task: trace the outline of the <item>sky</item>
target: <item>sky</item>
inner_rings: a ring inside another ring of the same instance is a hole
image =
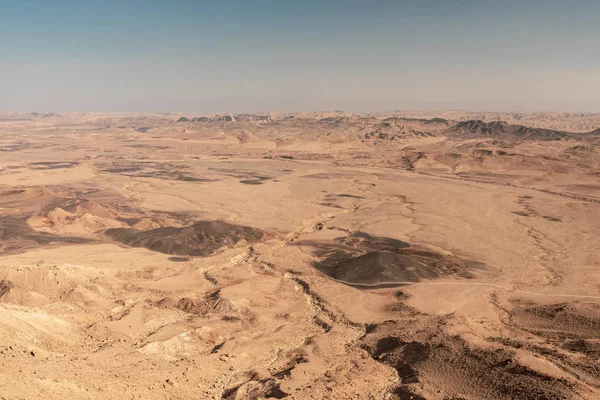
[[[416,1],[360,0],[213,0],[0,0],[0,111],[76,112],[83,111],[122,112],[131,111],[200,113],[341,110],[357,112],[404,110],[541,111],[600,112],[600,0],[543,1],[523,0],[420,0]]]

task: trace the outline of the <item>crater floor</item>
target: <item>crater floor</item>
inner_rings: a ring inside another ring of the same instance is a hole
[[[532,127],[466,121],[469,115],[443,115],[451,119],[395,115],[358,116],[336,113],[229,117],[135,114],[2,115],[0,125],[0,397],[8,399],[192,399],[600,399],[600,272],[600,137],[592,133],[593,117],[575,123],[580,128],[571,135],[568,114],[549,121],[523,117]]]

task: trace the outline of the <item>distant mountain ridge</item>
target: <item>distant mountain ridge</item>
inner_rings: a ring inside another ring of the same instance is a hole
[[[450,136],[469,137],[479,137],[484,136],[498,138],[515,138],[527,140],[549,141],[570,138],[579,138],[586,135],[596,135],[600,133],[600,128],[590,132],[584,133],[578,133],[542,128],[529,127],[522,125],[512,124],[502,121],[497,121],[485,122],[481,120],[469,120],[460,122],[448,129],[445,133]]]
[[[589,135],[600,136],[600,128],[587,132],[575,132],[514,124],[504,121],[496,120],[487,122],[480,119],[461,121],[450,120],[443,118],[429,118],[401,117],[395,116],[384,118],[372,116],[345,114],[330,115],[284,114],[279,115],[263,114],[225,114],[223,115],[203,116],[190,118],[180,117],[175,123],[230,124],[288,124],[292,125],[307,124],[312,124],[334,130],[341,129],[354,128],[363,132],[362,136],[366,140],[394,140],[406,136],[446,136],[458,138],[471,138],[486,137],[502,139],[510,139],[542,141],[552,141],[573,138],[581,138]]]

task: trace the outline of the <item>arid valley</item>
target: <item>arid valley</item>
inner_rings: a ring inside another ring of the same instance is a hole
[[[400,112],[362,115],[339,112],[249,115],[0,113],[0,399],[390,399],[476,400],[515,399],[600,399],[600,114],[519,114],[448,112]]]

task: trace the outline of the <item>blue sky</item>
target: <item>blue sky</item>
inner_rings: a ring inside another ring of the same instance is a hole
[[[600,111],[600,1],[473,1],[382,1],[328,0],[280,1],[102,0],[0,0],[0,111],[147,111],[226,112],[296,111],[340,109],[361,112],[403,109],[453,109],[519,111]]]

